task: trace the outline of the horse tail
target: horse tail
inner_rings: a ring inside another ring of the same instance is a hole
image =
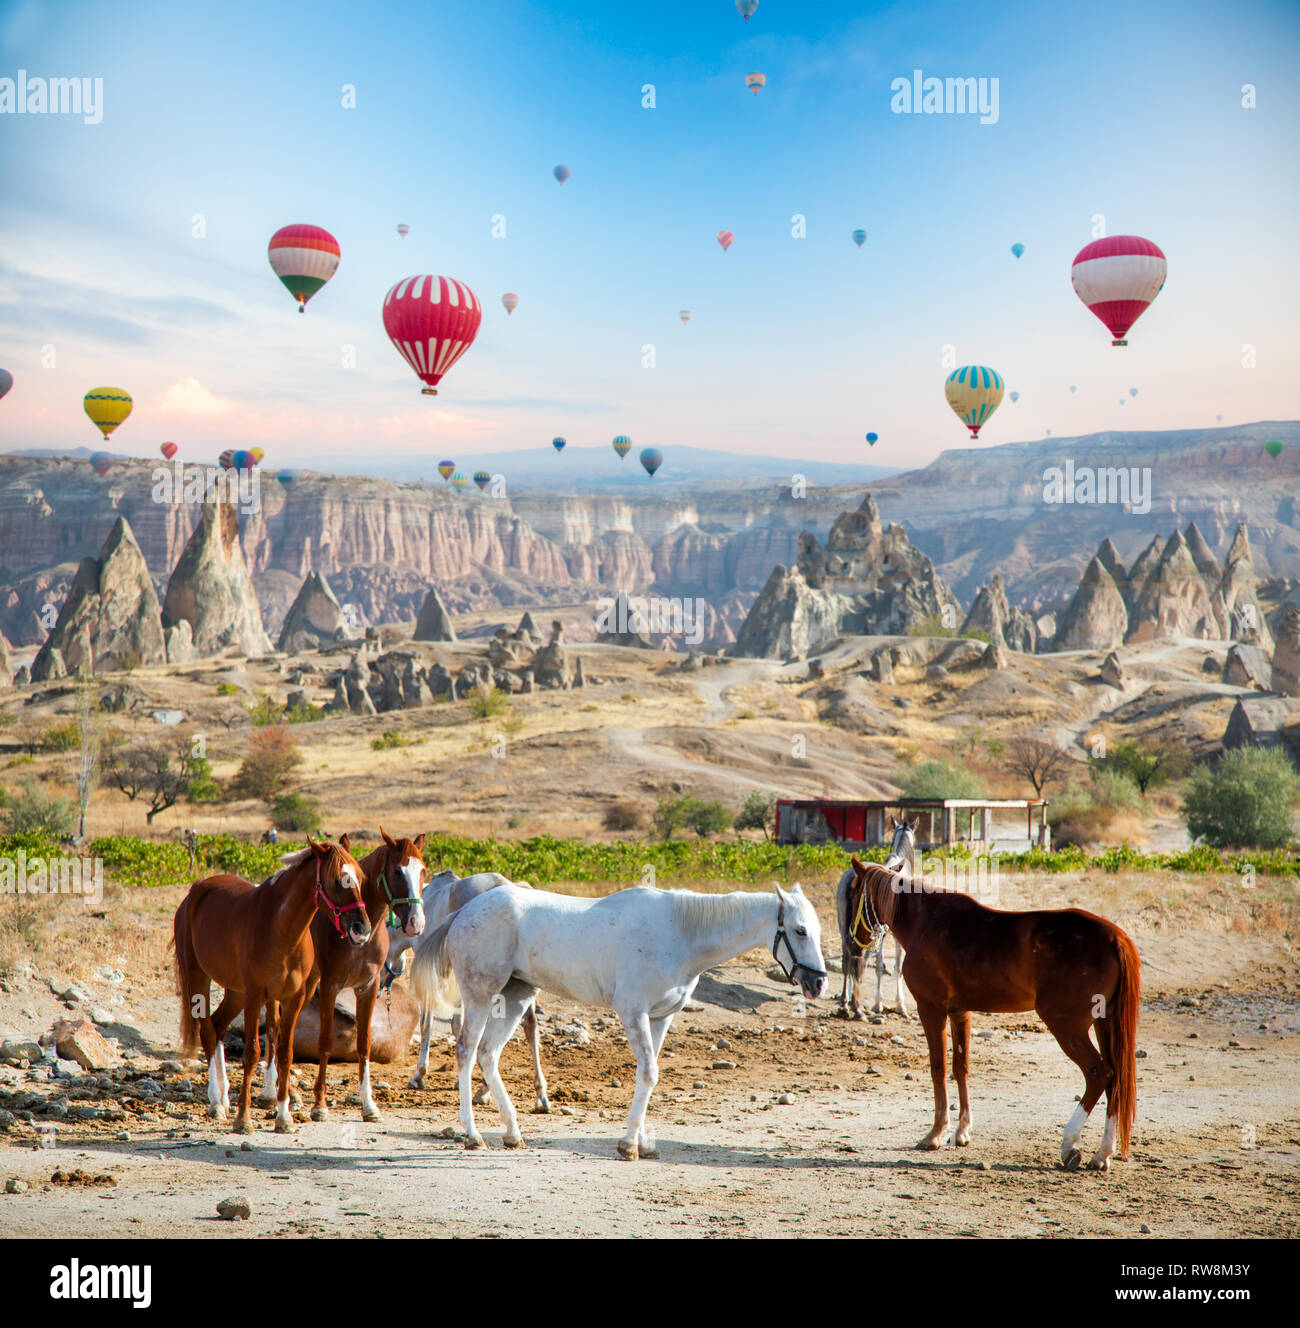
[[[177,990],[180,1000],[180,1013],[179,1034],[182,1053],[192,1055],[198,1043],[199,1020],[195,1017],[187,980],[191,967],[192,954],[189,927],[192,895],[188,894],[175,911],[173,927],[174,971]]]
[[[460,1007],[460,990],[450,962],[447,943],[449,930],[456,919],[455,914],[425,935],[416,946],[415,959],[411,969],[411,985],[421,1008],[441,1018],[450,1018]]]
[[[1114,1080],[1108,1103],[1109,1114],[1116,1116],[1118,1153],[1122,1157],[1128,1157],[1131,1132],[1136,1113],[1136,1049],[1140,988],[1140,959],[1133,940],[1116,926],[1114,938],[1119,965],[1119,977],[1107,1024],[1110,1031],[1110,1048]]]

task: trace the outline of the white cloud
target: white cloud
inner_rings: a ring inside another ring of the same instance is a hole
[[[217,396],[195,378],[186,377],[166,389],[157,400],[156,407],[160,414],[196,417],[227,415],[237,407],[232,399]]]

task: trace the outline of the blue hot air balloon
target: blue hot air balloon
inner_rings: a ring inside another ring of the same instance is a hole
[[[474,473],[472,477],[475,484],[481,492],[485,490],[491,481],[491,476],[489,472],[479,470]]]
[[[865,435],[865,438],[869,445],[874,446],[878,439],[878,434],[874,432],[870,432]]]
[[[648,448],[641,451],[640,456],[640,462],[649,475],[653,476],[663,463],[663,454],[659,449]]]
[[[552,439],[552,446],[557,452],[561,452],[565,448],[567,439],[558,436]]]
[[[569,168],[565,165],[557,165],[553,170],[554,176],[558,182],[562,184],[567,181],[571,173]]]
[[[1024,244],[1018,242],[1011,245],[1011,251],[1016,258],[1019,259],[1025,250]]]
[[[853,242],[861,248],[867,238],[867,232],[863,229],[859,228],[852,231],[852,236]]]
[[[13,385],[13,378],[11,372],[0,368],[0,398],[6,395]]]
[[[278,472],[277,477],[278,482],[283,486],[287,488],[296,482],[298,475],[297,471],[293,469],[283,469]]]
[[[758,7],[759,0],[735,0],[736,8],[743,18],[747,22]]]

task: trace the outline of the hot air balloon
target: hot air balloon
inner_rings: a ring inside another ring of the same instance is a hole
[[[512,314],[519,302],[519,298],[517,294],[508,292],[502,296],[502,303],[508,314]]]
[[[396,229],[399,236],[405,238],[409,233],[410,228],[408,224],[402,223],[397,225]]]
[[[692,316],[691,310],[683,310],[679,312],[679,318],[683,325],[687,324],[690,320]]]
[[[663,454],[659,449],[647,448],[640,453],[640,462],[649,475],[653,476],[662,464]]]
[[[1070,279],[1078,297],[1111,332],[1113,346],[1125,346],[1128,331],[1163,288],[1168,270],[1165,255],[1153,242],[1137,236],[1116,236],[1096,240],[1079,251],[1073,262]]]
[[[569,178],[571,173],[569,168],[564,165],[557,165],[553,170],[554,177],[562,185]]]
[[[873,447],[878,440],[878,434],[874,432],[870,432],[865,435],[865,440]]]
[[[552,439],[552,446],[557,452],[561,452],[566,447],[566,438],[558,436]]]
[[[735,0],[737,10],[745,20],[747,22],[758,6],[758,0]]]
[[[421,394],[436,395],[440,379],[464,354],[477,336],[482,318],[481,304],[469,286],[449,277],[424,274],[406,278],[394,285],[386,294],[383,306],[384,327],[396,349],[425,384]]]
[[[228,470],[234,468],[236,453],[235,449],[227,449],[219,454],[218,461],[219,466],[223,469]]]
[[[102,477],[112,468],[115,459],[112,455],[105,452],[95,452],[90,459],[90,463],[95,472]]]
[[[480,491],[484,491],[492,478],[490,473],[485,471],[480,470],[475,472],[472,478],[475,484]]]
[[[632,446],[632,440],[627,435],[618,435],[612,441],[613,448],[621,459],[625,458]]]
[[[287,488],[297,481],[298,475],[297,471],[293,469],[282,469],[278,473],[276,478],[281,485]]]
[[[450,479],[451,485],[456,492],[462,492],[468,484],[468,479],[462,471],[456,470],[452,475]]]
[[[1019,259],[1025,250],[1024,244],[1018,242],[1011,245],[1011,251],[1016,258]]]
[[[745,82],[746,87],[751,89],[754,95],[757,96],[758,92],[765,84],[766,79],[764,74],[757,72],[752,72],[746,75]]]
[[[306,303],[319,291],[334,274],[340,262],[340,249],[336,240],[328,231],[313,225],[296,224],[282,227],[271,238],[268,248],[268,258],[275,274],[298,302],[300,312],[305,312]]]
[[[0,398],[4,397],[13,385],[13,378],[11,372],[0,368]]]
[[[724,230],[719,232],[716,238],[724,251],[728,250],[734,239],[734,234],[728,230]]]
[[[1220,415],[1216,415],[1216,422],[1221,423],[1223,417],[1220,413]]]
[[[1020,393],[1017,391],[1012,391],[1009,395],[1013,403],[1018,402]]]
[[[967,365],[953,372],[945,382],[945,394],[951,408],[967,426],[973,438],[978,438],[979,431],[1000,404],[1004,390],[1004,381],[997,372],[985,366]]]
[[[437,470],[444,480],[449,480],[456,468],[453,460],[443,460],[437,465]]]
[[[169,461],[175,457],[179,449],[177,444],[171,440],[160,445],[160,452]]]
[[[852,237],[853,241],[858,247],[862,247],[867,238],[867,233],[865,229],[858,228],[852,232]]]
[[[1130,398],[1136,398],[1138,394],[1138,388],[1134,387],[1130,389]]]
[[[1284,449],[1284,444],[1279,440],[1268,440],[1264,445],[1264,449],[1274,460],[1278,457]]]
[[[1044,432],[1046,432],[1046,436],[1051,436],[1052,434],[1052,429],[1048,429]]]
[[[253,463],[251,455],[246,449],[240,449],[235,451],[233,460],[234,468],[238,471],[247,471],[252,469]]]
[[[1069,389],[1073,395],[1077,390],[1076,385],[1071,385]]]
[[[254,464],[257,465],[261,463],[265,455],[265,450],[260,447],[249,449]]]
[[[129,417],[132,409],[132,397],[122,389],[113,387],[97,387],[87,392],[83,400],[83,407],[87,415],[106,441],[114,430]]]

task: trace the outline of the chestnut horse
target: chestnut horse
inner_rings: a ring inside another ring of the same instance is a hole
[[[968,895],[939,890],[918,878],[910,879],[852,857],[853,938],[864,947],[890,930],[906,953],[902,974],[914,997],[928,1043],[935,1104],[934,1124],[918,1148],[939,1149],[948,1121],[944,1024],[950,1023],[960,1112],[954,1145],[969,1144],[971,1118],[967,1082],[972,1012],[1036,1012],[1085,1077],[1085,1093],[1066,1125],[1061,1148],[1062,1164],[1070,1171],[1080,1166],[1079,1138],[1103,1090],[1108,1098],[1103,1141],[1088,1166],[1105,1172],[1116,1151],[1126,1158],[1136,1107],[1136,1038],[1140,989],[1140,960],[1132,939],[1113,922],[1080,909],[1013,912],[990,909]],[[1095,1027],[1100,1053],[1088,1033]]]
[[[222,1038],[239,1007],[243,1009],[245,1030],[244,1073],[234,1130],[251,1134],[250,1099],[257,1055],[260,1011],[266,1005],[268,1044],[278,1035],[279,1075],[275,1129],[282,1133],[292,1129],[288,1097],[294,1025],[306,999],[315,957],[310,925],[319,907],[338,918],[356,910],[362,914],[347,925],[352,944],[363,945],[370,938],[361,893],[363,870],[345,847],[316,842],[308,838],[308,849],[289,858],[284,866],[259,886],[233,875],[217,875],[195,883],[176,911],[174,922],[175,972],[181,1003],[180,1033],[183,1050],[192,1052],[198,1038],[209,1061],[209,1111],[220,1122],[228,1110],[228,1090]],[[217,1011],[211,1011],[211,982],[226,989]]]
[[[406,936],[416,937],[425,929],[421,892],[425,868],[420,856],[426,835],[396,841],[380,826],[383,843],[360,861],[366,877],[362,895],[371,932],[364,945],[355,945],[333,916],[318,912],[310,925],[316,960],[308,990],[319,984],[319,1063],[311,1120],[327,1121],[329,1114],[325,1099],[327,1066],[333,1042],[334,1000],[340,989],[350,988],[356,991],[356,1028],[359,1083],[363,1120],[381,1120],[371,1092],[369,1058],[371,1018],[389,948],[389,931],[385,921],[400,923]],[[347,834],[339,838],[340,847],[351,850]],[[266,1084],[271,1082],[271,1068],[268,1063]]]

